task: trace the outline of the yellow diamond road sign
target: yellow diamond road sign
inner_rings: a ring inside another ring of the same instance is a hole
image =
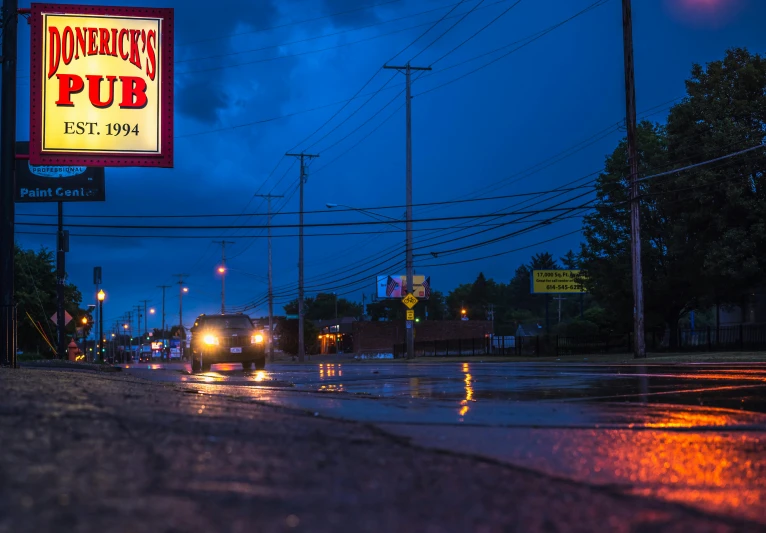
[[[412,294],[408,294],[407,296],[402,299],[403,304],[410,309],[411,309],[418,303],[418,299],[413,295]]]

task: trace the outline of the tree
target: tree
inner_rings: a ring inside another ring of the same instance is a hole
[[[18,312],[18,340],[19,348],[25,351],[50,352],[50,348],[38,330],[39,327],[53,345],[57,346],[56,326],[49,319],[56,313],[57,305],[56,282],[56,270],[53,253],[42,247],[38,252],[23,250],[16,245],[14,255],[15,283],[15,296]],[[64,328],[68,335],[73,335],[76,327],[82,326],[80,320],[87,312],[79,307],[83,298],[76,286],[66,282],[64,288],[65,310],[74,319]]]
[[[699,249],[693,235],[688,232],[683,222],[684,207],[672,190],[674,185],[665,180],[652,179],[640,182],[640,192],[642,199],[640,217],[646,327],[665,325],[675,327],[680,317],[695,305],[701,284],[699,276],[694,275],[699,265]],[[596,186],[597,203],[595,213],[584,218],[584,234],[586,241],[581,253],[587,286],[597,300],[608,308],[627,331],[631,328],[633,303],[630,228],[629,170],[627,154],[627,144],[624,139],[606,161],[605,172],[599,176]],[[669,167],[666,132],[664,127],[643,121],[637,128],[637,144],[639,152],[639,174],[645,177]]]
[[[762,184],[765,166],[762,150],[745,153],[712,165],[705,162],[733,152],[762,144],[766,138],[766,61],[741,49],[728,50],[725,58],[702,67],[695,64],[687,84],[687,98],[671,110],[666,128],[644,122],[638,127],[639,171],[644,178],[640,184],[641,204],[642,260],[647,327],[662,324],[674,328],[685,314],[714,300],[721,303],[739,303],[742,296],[762,280],[766,267],[766,192]],[[633,306],[629,230],[628,164],[624,139],[607,160],[606,172],[598,178],[596,212],[584,220],[583,267],[594,295],[626,328],[630,327]],[[670,169],[694,166],[670,176],[652,176]]]
[[[580,267],[580,257],[571,250],[570,250],[560,259],[560,263],[568,270],[578,270]]]
[[[531,260],[529,266],[531,270],[555,270],[560,268],[551,254],[547,252],[543,252],[534,255]]]
[[[367,304],[366,309],[367,313],[372,321],[387,320],[385,321],[406,320],[406,308],[399,299],[383,299]],[[442,292],[438,291],[432,291],[429,300],[421,299],[414,309],[416,319],[425,320],[443,320],[447,318],[448,312],[445,298]],[[427,310],[428,316],[425,315]]]
[[[314,297],[310,297],[304,298],[304,317],[309,320],[326,320],[335,318],[336,314],[336,295],[332,293],[319,293]],[[342,298],[337,298],[337,317],[353,317],[358,318],[364,313],[361,304]],[[284,306],[285,314],[294,315],[298,315],[298,303],[296,298]]]
[[[700,248],[698,274],[704,276],[710,289],[706,295],[717,303],[739,304],[742,295],[761,282],[766,271],[766,188],[763,184],[765,165],[763,149],[736,156],[716,165],[707,165],[679,175],[674,186],[680,189],[696,187],[693,194],[684,193],[685,223]],[[689,165],[709,160],[734,152],[763,144],[766,139],[766,60],[743,49],[729,49],[722,60],[709,63],[705,68],[695,63],[686,85],[688,97],[672,108],[668,121],[668,143],[670,157]]]
[[[294,319],[281,319],[277,321],[276,332],[278,336],[278,347],[285,353],[291,355],[298,355],[298,320]],[[306,320],[304,323],[304,343],[306,354],[315,354],[319,352],[318,336],[319,332],[316,328],[310,321]]]

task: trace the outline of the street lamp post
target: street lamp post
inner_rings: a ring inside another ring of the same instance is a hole
[[[132,348],[132,342],[130,339],[129,332],[128,334],[129,325],[127,324],[123,324],[124,331],[123,334],[123,340],[124,342],[126,336],[127,336],[129,341],[128,346],[128,350],[123,352],[123,362],[127,363],[127,357],[129,353],[130,355]]]
[[[103,303],[105,299],[105,293],[102,288],[98,293],[99,311],[99,325],[98,360],[99,362],[103,362]]]

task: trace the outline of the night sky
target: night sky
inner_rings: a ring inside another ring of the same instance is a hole
[[[306,296],[325,290],[358,300],[375,292],[375,274],[404,274],[404,234],[387,225],[360,225],[374,219],[362,213],[328,211],[326,202],[362,208],[405,204],[405,146],[404,75],[379,68],[454,7],[457,0],[217,0],[179,0],[154,3],[142,0],[123,5],[176,8],[175,169],[106,168],[106,203],[65,203],[65,222],[72,235],[66,272],[83,293],[83,305],[95,302],[92,267],[103,266],[106,329],[143,298],[160,311],[162,292],[157,285],[174,285],[167,291],[167,323],[178,323],[178,273],[190,274],[183,318],[187,327],[198,313],[220,311],[220,248],[213,240],[235,241],[227,247],[226,303],[229,310],[260,301],[250,316],[266,315],[267,243],[262,229],[111,229],[102,225],[264,225],[266,202],[253,193],[286,195],[274,201],[274,225],[298,223],[298,164],[284,152],[305,150],[321,156],[311,162],[305,192],[306,224],[344,223],[348,226],[306,227]],[[524,0],[475,37],[451,51],[517,1],[464,0],[447,18],[393,60],[393,64],[433,65],[433,70],[413,83],[413,175],[415,204],[551,190],[598,172],[624,132],[616,126],[625,116],[620,0],[609,0],[522,47],[531,38],[587,8],[594,0]],[[766,41],[766,2],[759,0],[633,0],[638,116],[663,122],[673,99],[682,97],[691,65],[721,59],[728,47],[741,46],[762,54]],[[432,288],[446,292],[480,273],[506,283],[519,265],[536,252],[549,251],[558,257],[581,242],[579,233],[544,242],[580,229],[580,218],[570,218],[478,247],[459,249],[514,233],[556,213],[534,215],[501,227],[489,226],[521,217],[447,220],[415,224],[415,272],[431,276]],[[587,202],[582,189],[557,197],[527,197],[415,207],[414,219],[464,216],[501,210],[545,208],[569,199],[568,207]],[[275,312],[282,313],[282,303],[297,296],[297,228],[274,229]],[[55,247],[54,227],[26,226],[22,222],[55,222],[55,203],[17,205],[17,240],[23,248]],[[29,125],[29,27],[20,22],[18,140],[27,140]],[[157,219],[156,215],[243,214],[254,216]],[[343,104],[327,105],[353,97],[375,73],[360,95],[325,125]],[[134,215],[142,218],[78,218],[68,215]],[[402,219],[404,207],[375,212]],[[365,235],[309,236],[350,232],[379,232]],[[474,10],[441,38],[431,43],[475,6]],[[481,260],[450,264],[514,250],[524,249]],[[159,313],[150,318],[149,327],[160,327]],[[437,231],[460,224],[461,232]],[[69,224],[92,224],[93,228],[76,228]],[[387,81],[387,86],[361,107]]]

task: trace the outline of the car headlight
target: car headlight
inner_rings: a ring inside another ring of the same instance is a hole
[[[205,335],[203,341],[204,339],[205,344],[212,345],[218,345],[219,341],[217,337],[213,335]]]
[[[252,336],[251,337],[251,344],[259,344],[263,342],[263,337],[261,334],[257,334]]]

